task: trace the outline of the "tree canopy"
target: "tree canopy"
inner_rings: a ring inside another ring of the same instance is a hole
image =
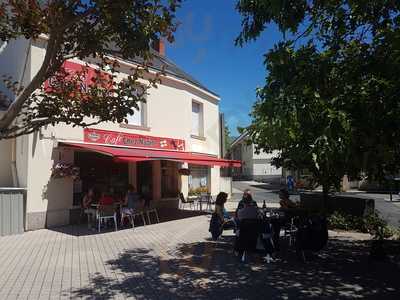
[[[0,42],[10,43],[19,38],[24,38],[32,41],[44,36],[46,43],[46,52],[43,63],[35,76],[25,86],[7,74],[0,74],[5,85],[14,96],[10,97],[5,93],[0,94],[0,106],[6,111],[0,118],[0,139],[13,137],[33,132],[45,125],[63,122],[75,126],[85,126],[104,121],[123,122],[128,114],[132,114],[140,101],[144,101],[147,87],[157,84],[157,78],[150,78],[147,84],[138,83],[143,76],[143,72],[147,71],[152,54],[150,47],[151,42],[162,39],[172,42],[177,23],[175,13],[182,0],[145,0],[133,1],[115,0],[111,1],[101,0],[84,1],[80,0],[16,1],[6,0],[0,2]],[[83,90],[79,88],[88,70],[84,68],[72,78],[63,66],[64,62],[75,57],[84,61],[90,59],[95,60],[98,67],[89,87]],[[141,63],[131,69],[129,76],[124,81],[117,81],[116,76],[119,66],[118,61],[112,58],[115,54],[122,59],[131,59],[140,58]],[[44,84],[50,77],[57,88],[46,89]]]
[[[239,46],[258,38],[267,27],[275,23],[283,33],[283,39],[264,55],[267,73],[265,86],[257,90],[257,100],[252,113],[253,120],[248,130],[258,149],[267,151],[280,150],[280,154],[275,161],[277,165],[301,169],[308,168],[323,186],[326,193],[330,187],[338,185],[343,174],[354,175],[363,172],[374,178],[381,179],[386,175],[398,172],[400,165],[400,93],[399,73],[400,69],[400,2],[392,0],[337,1],[259,0],[255,1],[243,0],[237,3],[237,9],[242,16],[242,31],[236,41]]]

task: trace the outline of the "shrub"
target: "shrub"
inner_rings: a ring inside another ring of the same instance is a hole
[[[328,222],[330,230],[331,229],[350,230],[351,228],[349,221],[349,218],[344,214],[340,214],[342,213],[336,211],[328,217]]]
[[[386,222],[379,215],[376,211],[364,217],[358,217],[350,215],[335,211],[328,218],[329,229],[352,230],[365,233],[370,233],[376,239],[382,239],[389,238],[396,234],[396,230],[389,227]]]

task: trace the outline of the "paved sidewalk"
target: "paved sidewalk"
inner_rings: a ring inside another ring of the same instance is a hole
[[[226,232],[220,241],[214,242],[209,239],[208,227],[209,215],[190,218],[143,227],[99,234],[89,234],[81,227],[65,227],[58,231],[42,230],[19,235],[0,238],[0,299],[156,299],[358,299],[400,299],[399,281],[400,269],[393,261],[374,263],[368,261],[368,243],[363,236],[353,240],[346,234],[332,236],[327,249],[310,259],[306,264],[299,262],[291,251],[283,251],[281,261],[266,265],[256,256],[252,256],[247,264],[241,263],[232,253],[232,232]]]

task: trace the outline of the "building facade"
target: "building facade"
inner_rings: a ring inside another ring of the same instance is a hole
[[[165,67],[166,74],[161,77],[162,81],[157,87],[149,89],[146,103],[141,103],[138,111],[128,118],[128,124],[102,123],[85,129],[61,124],[54,126],[47,126],[36,133],[9,140],[0,140],[0,186],[11,186],[26,188],[26,212],[25,229],[30,230],[69,224],[78,208],[83,194],[90,187],[94,187],[99,193],[105,189],[112,190],[116,195],[121,194],[128,183],[132,184],[156,206],[176,206],[176,195],[180,191],[187,195],[190,189],[202,188],[214,195],[220,191],[220,166],[227,165],[220,158],[221,146],[220,127],[219,96],[209,90],[166,58],[164,53],[155,53],[152,72]],[[46,49],[46,38],[41,38],[34,41],[18,40],[8,45],[0,56],[0,64],[2,72],[10,75],[24,84],[31,81],[43,62]],[[118,78],[122,81],[129,73],[131,68],[136,65],[136,61],[125,61],[115,57],[120,63]],[[79,176],[63,177],[56,171],[63,167],[78,170]],[[67,62],[65,67],[72,70],[85,62],[73,58]],[[181,173],[181,169],[189,169],[190,175]],[[89,66],[96,68],[95,64]]]
[[[229,151],[229,157],[234,160],[239,160],[243,163],[240,168],[234,168],[233,171],[232,177],[237,180],[252,180],[270,182],[281,182],[283,174],[282,172],[282,168],[276,168],[271,163],[272,158],[277,154],[277,152],[269,153],[261,152],[257,154],[254,144],[249,143],[248,134],[244,133],[232,142]]]

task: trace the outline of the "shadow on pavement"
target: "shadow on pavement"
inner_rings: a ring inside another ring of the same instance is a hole
[[[96,228],[90,229],[88,227],[86,217],[85,217],[80,224],[70,225],[52,228],[48,229],[65,234],[76,236],[86,236],[91,235],[109,233],[114,231],[114,226],[112,222],[105,228],[102,228],[100,233],[98,232]],[[209,214],[209,213],[204,211],[190,210],[173,209],[165,208],[160,208],[158,212],[160,223],[167,222]],[[144,226],[139,216],[135,221],[135,227]],[[118,223],[118,230],[131,229],[130,225],[126,224],[122,227]],[[151,220],[151,224],[145,225],[150,226],[152,224],[156,224],[154,213],[150,215]],[[148,222],[147,216],[145,216],[146,222]]]
[[[233,236],[227,236],[216,242],[208,241],[181,245],[164,253],[157,253],[151,249],[130,249],[120,254],[119,258],[106,262],[114,272],[107,278],[95,273],[88,286],[74,291],[73,297],[85,297],[97,299],[108,299],[121,294],[127,297],[131,296],[137,299],[358,299],[399,299],[400,293],[399,276],[400,272],[399,265],[392,261],[380,262],[371,262],[368,258],[368,241],[354,241],[334,239],[330,240],[327,248],[312,258],[306,263],[299,262],[290,250],[283,253],[281,261],[268,264],[263,263],[256,255],[247,263],[243,264],[232,253]]]

